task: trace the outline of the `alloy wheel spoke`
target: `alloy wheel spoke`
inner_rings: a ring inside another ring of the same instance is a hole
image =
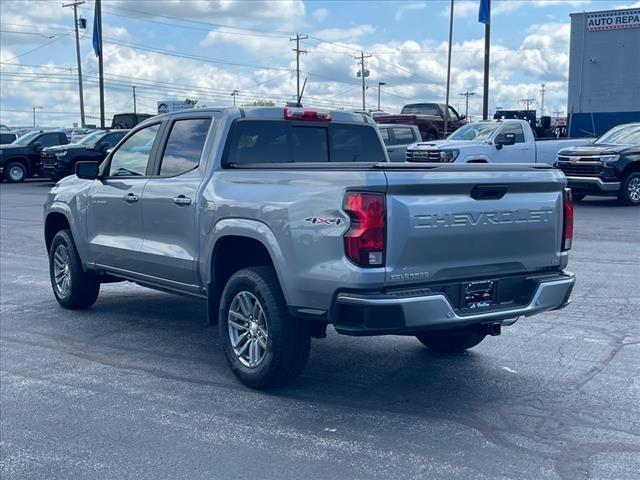
[[[233,343],[233,347],[235,348],[239,348],[238,347],[242,341],[246,339],[248,335],[248,332],[245,332],[243,333],[237,337],[237,340]]]

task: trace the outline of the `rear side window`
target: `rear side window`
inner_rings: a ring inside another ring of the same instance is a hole
[[[160,172],[160,176],[173,176],[188,172],[196,168],[199,164],[202,152],[211,121],[211,119],[186,119],[175,121],[171,129],[161,161]]]
[[[402,128],[398,127],[393,129],[394,139],[394,144],[397,145],[409,144],[414,142],[415,140],[413,132],[410,128]]]
[[[390,145],[389,130],[386,128],[380,128],[380,133],[382,138],[385,145]]]
[[[297,123],[286,121],[263,121],[243,120],[235,123],[228,138],[224,164],[238,164],[307,163],[345,162],[385,162],[386,158],[375,128],[369,125],[335,124],[318,125]]]
[[[116,132],[118,133],[113,133],[106,135],[105,136],[101,141],[107,144],[107,148],[111,148],[115,146],[124,136],[126,132]]]

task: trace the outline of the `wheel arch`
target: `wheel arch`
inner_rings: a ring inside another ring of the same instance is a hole
[[[48,253],[50,251],[50,247],[57,232],[66,229],[71,229],[70,223],[66,215],[58,211],[54,211],[49,213],[48,213],[45,219],[44,229],[45,243],[47,251]]]
[[[20,155],[11,156],[6,158],[4,162],[5,168],[12,163],[17,162],[23,164],[27,171],[27,177],[31,176],[33,173],[31,166],[31,161],[30,163],[29,159],[25,156]]]
[[[209,289],[209,293],[220,294],[227,280],[235,271],[252,266],[268,265],[274,268],[278,281],[285,297],[288,301],[287,285],[285,279],[287,275],[284,255],[273,233],[266,224],[255,220],[243,219],[226,219],[217,223],[211,237],[213,242],[208,249],[210,253],[204,265],[203,278]]]

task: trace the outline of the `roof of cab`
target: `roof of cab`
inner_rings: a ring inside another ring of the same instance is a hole
[[[145,120],[141,123],[148,123],[153,120],[176,117],[177,116],[188,116],[219,112],[219,113],[232,112],[236,112],[245,118],[272,120],[280,120],[284,119],[284,112],[285,108],[303,108],[309,110],[315,110],[329,113],[332,121],[359,123],[374,123],[365,115],[360,113],[309,107],[228,107],[218,108],[209,107],[203,108],[185,110],[163,114]]]

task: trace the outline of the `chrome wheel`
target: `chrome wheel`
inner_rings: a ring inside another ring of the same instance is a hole
[[[632,201],[636,202],[640,201],[640,178],[636,177],[631,179],[628,185],[628,193],[629,197]]]
[[[56,289],[59,295],[65,298],[69,293],[71,285],[70,258],[68,250],[66,246],[60,243],[55,250],[53,259],[54,261],[53,269],[54,275],[54,281]]]
[[[11,180],[16,182],[20,181],[25,177],[25,173],[24,168],[18,165],[14,165],[12,166],[11,166],[8,173],[9,177]]]
[[[229,336],[234,353],[240,362],[246,367],[255,368],[261,364],[266,354],[268,338],[268,330],[266,316],[258,299],[251,293],[247,291],[240,291],[233,299],[230,306],[227,319]]]

